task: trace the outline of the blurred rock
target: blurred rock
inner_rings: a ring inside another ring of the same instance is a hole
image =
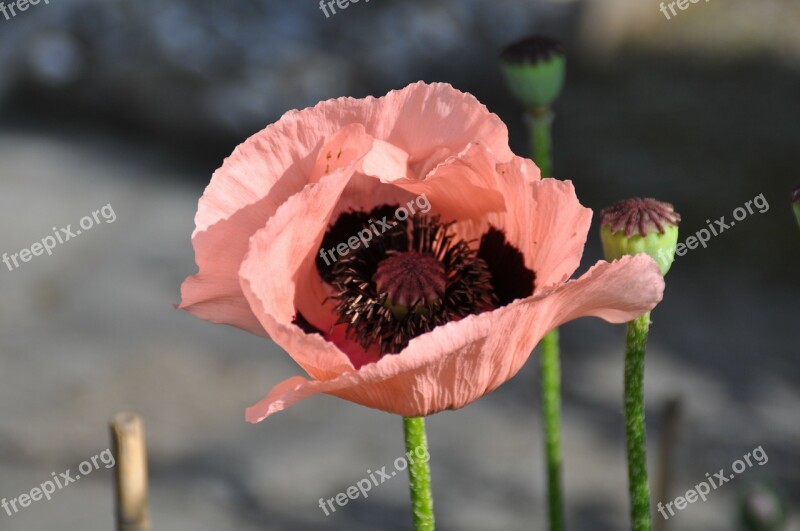
[[[781,55],[790,65],[800,66],[800,32],[796,31],[800,23],[800,3],[794,0],[736,0],[687,2],[688,8],[682,11],[675,5],[676,15],[667,7],[676,0],[583,0],[583,16],[580,24],[585,53],[597,57],[614,55],[626,47],[648,50],[690,52],[699,56],[735,59],[761,54]],[[669,15],[669,19],[660,10],[662,2]]]

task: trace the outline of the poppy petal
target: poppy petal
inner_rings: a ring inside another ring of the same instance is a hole
[[[596,316],[615,323],[625,322],[652,309],[662,299],[664,283],[656,262],[644,255],[623,258],[612,263],[600,262],[580,278],[547,292],[521,300],[503,308],[449,323],[414,339],[400,354],[384,356],[377,362],[326,381],[312,381],[294,378],[280,384],[266,397],[246,411],[248,422],[258,422],[298,401],[318,393],[326,393],[370,407],[405,416],[420,416],[462,407],[500,386],[518,372],[535,346],[549,330],[569,320],[584,316]]]

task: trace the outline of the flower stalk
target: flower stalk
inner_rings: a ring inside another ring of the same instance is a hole
[[[534,36],[508,46],[502,54],[502,65],[509,90],[526,109],[525,120],[528,129],[531,155],[539,168],[543,178],[552,177],[552,126],[554,115],[551,109],[563,88],[566,62],[563,46],[555,39],[539,36]],[[547,471],[548,515],[550,531],[564,531],[564,515],[561,476],[562,459],[560,445],[561,407],[559,329],[554,329],[545,336],[541,343],[541,387]]]
[[[429,460],[414,459],[410,457],[407,461],[408,466],[413,517],[414,531],[434,531],[433,499],[431,485]],[[403,417],[406,451],[408,455],[418,454],[418,448],[424,448],[425,454],[429,456],[424,417]]]
[[[552,177],[552,138],[551,133],[554,114],[548,106],[543,108],[534,108],[528,111],[525,116],[529,131],[530,149],[534,160],[539,168],[543,177]]]
[[[559,329],[555,328],[542,339],[541,357],[543,417],[545,436],[545,445],[547,466],[548,516],[551,531],[560,531],[565,529],[561,479],[562,458],[560,445],[561,403],[560,378]]]
[[[631,503],[630,510],[632,531],[651,531],[650,500],[647,465],[644,395],[644,374],[646,346],[650,322],[650,313],[648,312],[627,323],[626,346],[624,372],[624,403],[626,444],[628,464],[629,491]]]
[[[562,460],[560,444],[561,412],[561,381],[559,331],[556,327],[544,337],[541,343],[541,389],[547,473],[548,511],[549,531],[561,531],[565,530],[561,474]],[[549,107],[532,109],[526,115],[533,158],[539,167],[543,177],[550,177],[552,173],[552,124],[554,116]]]
[[[650,323],[650,311],[632,320],[627,325],[624,371],[624,406],[626,449],[628,468],[631,526],[632,531],[651,531],[650,496],[647,467],[644,380],[645,356]],[[648,198],[631,198],[619,202],[601,211],[601,224],[600,233],[606,260],[615,260],[627,255],[646,254],[656,261],[662,276],[668,272],[674,260],[680,217],[671,204]]]

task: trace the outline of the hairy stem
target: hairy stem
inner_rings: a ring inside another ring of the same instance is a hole
[[[414,531],[434,531],[433,499],[431,485],[428,449],[424,417],[403,417],[406,447],[414,525]],[[423,451],[423,459],[418,456]]]
[[[559,330],[556,328],[547,334],[542,341],[541,356],[542,386],[542,396],[544,423],[548,487],[548,514],[551,531],[561,531],[565,528],[562,496],[561,473],[562,459],[560,445],[560,430],[561,416],[559,338]]]
[[[627,324],[624,384],[624,404],[629,486],[631,505],[631,530],[636,531],[651,531],[650,501],[647,467],[645,416],[644,397],[644,379],[645,353],[651,314],[649,312],[638,317]]]

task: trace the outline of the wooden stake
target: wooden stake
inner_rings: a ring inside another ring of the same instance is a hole
[[[148,508],[148,484],[147,457],[143,419],[137,415],[129,413],[119,413],[111,419],[110,428],[115,459],[115,483],[117,531],[151,531],[151,527]]]
[[[659,469],[655,503],[661,502],[666,503],[671,499],[671,489],[674,466],[674,454],[677,444],[679,428],[681,422],[682,404],[680,398],[674,397],[667,401],[664,405],[658,464]],[[668,523],[660,514],[654,513],[654,531],[666,531],[669,527]]]

